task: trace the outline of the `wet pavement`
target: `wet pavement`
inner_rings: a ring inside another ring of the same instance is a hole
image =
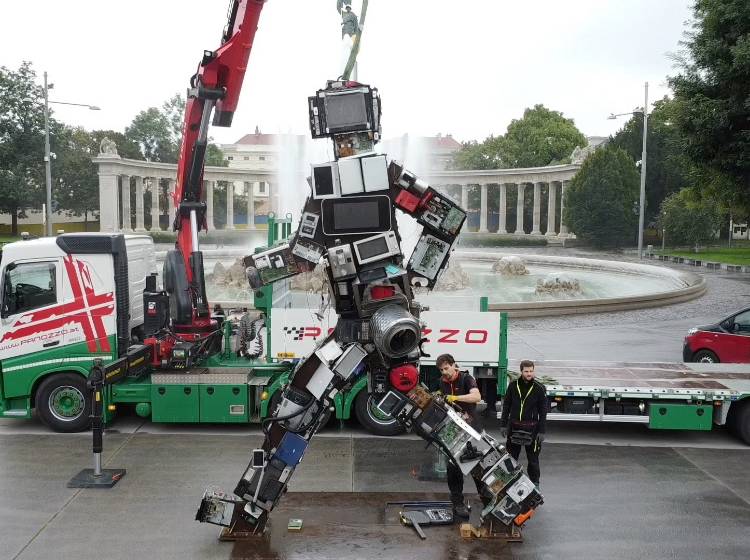
[[[253,541],[233,543],[218,542],[219,527],[199,524],[192,519],[204,488],[212,484],[231,490],[249,458],[249,451],[262,440],[259,435],[161,434],[135,433],[108,433],[105,443],[104,466],[127,468],[127,475],[111,490],[68,490],[65,483],[82,468],[90,466],[90,438],[83,435],[0,434],[0,559],[124,559],[143,558],[176,559],[313,559],[572,558],[745,558],[750,544],[750,448],[716,449],[685,447],[651,447],[550,443],[542,453],[542,489],[546,502],[524,530],[525,543],[514,544],[485,540],[461,540],[457,526],[427,528],[428,541],[421,541],[411,529],[399,525],[394,509],[384,509],[389,499],[447,499],[445,483],[419,480],[420,473],[434,465],[434,455],[421,440],[327,435],[315,439],[294,477],[289,492],[275,511],[267,534]],[[290,517],[304,519],[302,532],[288,532],[286,525]]]

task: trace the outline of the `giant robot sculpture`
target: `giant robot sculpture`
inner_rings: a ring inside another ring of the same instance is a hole
[[[445,266],[466,217],[465,211],[398,163],[372,150],[380,137],[381,104],[377,89],[356,82],[333,81],[308,100],[312,138],[332,138],[335,161],[313,165],[309,181],[310,191],[294,238],[246,258],[248,280],[254,289],[314,268],[322,260],[339,320],[333,332],[317,344],[315,350],[296,365],[278,406],[262,424],[265,439],[262,449],[256,449],[232,496],[221,492],[206,492],[196,517],[200,521],[252,532],[261,531],[300,463],[309,442],[325,420],[336,394],[349,388],[360,375],[368,375],[368,390],[377,396],[378,408],[443,451],[463,472],[481,481],[483,509],[472,516],[472,522],[479,526],[489,515],[506,525],[522,524],[542,501],[541,495],[501,444],[486,433],[474,430],[452,406],[420,384],[418,371],[422,342],[418,303],[413,300],[413,288],[432,289]],[[424,228],[409,261],[405,262],[395,215],[396,208],[414,218]]]

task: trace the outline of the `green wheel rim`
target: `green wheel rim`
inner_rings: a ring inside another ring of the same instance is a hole
[[[372,419],[376,421],[381,424],[388,424],[392,423],[396,421],[392,416],[384,414],[375,406],[374,398],[371,395],[368,399],[368,412]]]
[[[78,418],[83,413],[85,406],[85,398],[81,391],[75,387],[69,386],[62,386],[54,389],[49,396],[49,409],[52,415],[57,419],[64,422],[72,421]]]

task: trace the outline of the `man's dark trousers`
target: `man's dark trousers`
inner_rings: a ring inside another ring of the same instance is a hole
[[[536,485],[539,485],[540,476],[539,455],[541,448],[541,446],[535,437],[530,445],[523,446],[519,444],[513,444],[509,437],[506,443],[506,447],[508,451],[514,459],[518,460],[521,452],[521,448],[525,447],[528,464],[527,472],[530,480]]]

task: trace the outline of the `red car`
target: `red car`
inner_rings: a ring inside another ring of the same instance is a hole
[[[716,363],[720,362],[733,363],[750,363],[750,308],[746,308],[713,325],[691,328],[685,338],[683,350],[683,362],[699,362]]]

